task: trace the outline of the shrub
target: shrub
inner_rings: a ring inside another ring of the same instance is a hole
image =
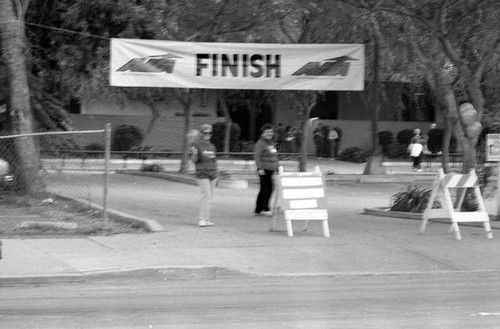
[[[393,133],[390,131],[380,131],[379,133],[378,131],[379,144],[382,148],[382,153],[385,155],[387,155],[388,151],[388,149],[393,142],[394,142]]]
[[[363,163],[367,161],[369,155],[369,151],[364,150],[358,147],[350,147],[341,152],[340,156],[340,160],[345,161],[357,163]]]
[[[117,151],[126,151],[130,150],[134,147],[140,146],[143,140],[144,136],[140,128],[132,125],[120,125],[117,129],[113,131],[112,141],[111,146],[112,150]]]
[[[44,156],[60,156],[65,151],[79,151],[80,149],[79,145],[70,137],[63,136],[57,135],[42,135],[40,139],[40,153]]]
[[[145,145],[145,146],[134,147],[130,150],[135,152],[148,151],[153,151],[154,149],[153,147],[149,145]],[[152,157],[152,155],[146,154],[135,154],[129,157],[134,158],[145,160],[148,159]]]
[[[215,146],[218,152],[224,152],[224,145],[226,126],[226,122],[217,122],[213,124],[213,133],[211,141]],[[238,124],[233,122],[231,125],[230,136],[230,147],[229,152],[236,152],[240,151],[241,147],[240,142],[241,129]]]
[[[409,185],[406,189],[391,196],[392,205],[390,209],[391,211],[395,211],[419,213],[423,213],[426,209],[432,192],[432,188],[424,188],[417,185]],[[461,207],[460,211],[465,212],[470,212],[477,211],[478,205],[472,189],[468,189]],[[435,200],[432,208],[440,208],[442,203],[438,200]],[[451,193],[451,198],[457,197],[457,193]]]
[[[405,159],[408,155],[407,149],[407,145],[405,145],[397,143],[391,143],[387,148],[387,153],[384,154],[389,158],[394,159]]]
[[[84,150],[89,151],[103,151],[105,150],[105,146],[103,144],[97,143],[93,143],[86,145],[84,148]]]
[[[390,209],[392,211],[408,212],[419,213],[423,213],[427,206],[433,189],[428,188],[424,188],[417,185],[409,185],[406,189],[395,194],[391,196],[391,201],[392,205]],[[439,202],[435,202],[433,207],[439,207]]]
[[[86,145],[84,148],[85,151],[97,151],[104,152],[102,153],[83,153],[82,151],[82,155],[85,154],[86,154],[87,157],[94,158],[98,158],[103,157],[104,153],[105,149],[105,146],[99,143],[93,143]]]
[[[162,172],[164,171],[164,167],[162,165],[158,164],[146,164],[142,166],[140,170],[142,171],[149,172]]]
[[[398,132],[397,135],[396,139],[398,143],[403,145],[407,145],[410,143],[413,136],[413,129],[405,129]]]

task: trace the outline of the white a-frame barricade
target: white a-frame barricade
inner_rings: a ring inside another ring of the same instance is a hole
[[[469,174],[444,174],[443,170],[439,169],[438,175],[434,182],[433,188],[429,202],[423,215],[420,232],[424,232],[429,218],[451,218],[451,231],[453,231],[457,240],[461,240],[461,236],[458,223],[463,222],[482,222],[488,238],[493,238],[492,232],[489,222],[489,216],[486,210],[484,202],[478,183],[478,178],[473,168]],[[471,212],[461,212],[460,210],[466,194],[467,189],[473,189],[475,199],[478,207],[477,211]],[[434,202],[439,195],[441,203],[441,208],[432,208]],[[454,206],[452,199],[452,194],[449,190],[454,190],[456,198],[456,202]]]
[[[274,202],[271,229],[274,232],[277,219],[282,211],[286,223],[287,233],[289,237],[293,237],[293,232],[292,221],[299,220],[306,221],[305,230],[309,220],[322,221],[323,231],[325,238],[330,236],[328,220],[327,202],[326,198],[324,178],[317,165],[314,172],[284,172],[283,167],[279,167],[279,173],[277,177],[277,184]]]

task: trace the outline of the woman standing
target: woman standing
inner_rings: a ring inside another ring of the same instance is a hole
[[[255,215],[262,215],[271,216],[272,214],[269,207],[269,202],[274,188],[273,179],[273,175],[276,171],[278,167],[278,153],[273,141],[274,127],[270,124],[266,124],[261,127],[261,136],[255,147],[254,158],[259,176],[260,180],[260,190],[257,197],[255,211]]]
[[[201,192],[200,208],[199,213],[199,226],[202,227],[212,226],[215,224],[210,221],[210,217],[213,199],[213,191],[214,191],[218,174],[216,156],[216,150],[214,145],[209,141],[212,136],[213,127],[209,124],[203,124],[200,128],[201,138],[196,142],[192,144],[190,154],[190,159],[195,163],[196,175]]]

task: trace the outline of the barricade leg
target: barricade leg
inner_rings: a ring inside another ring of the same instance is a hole
[[[323,220],[322,222],[323,226],[324,237],[330,237],[329,227],[328,222],[327,220]]]
[[[484,222],[484,227],[487,234],[488,239],[492,239],[493,237],[492,231],[490,226],[489,222]]]
[[[292,221],[290,220],[286,220],[286,224],[288,237],[293,237],[293,232]]]
[[[457,224],[456,222],[452,224],[453,232],[454,230],[456,240],[461,240],[461,236],[459,228],[458,223]]]
[[[275,231],[275,227],[278,215],[278,214],[277,210],[275,210],[272,217],[270,231]]]

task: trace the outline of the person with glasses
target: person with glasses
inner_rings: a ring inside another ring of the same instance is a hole
[[[270,199],[274,188],[273,179],[273,175],[277,170],[279,163],[278,153],[274,143],[274,127],[270,124],[266,124],[261,127],[261,136],[255,146],[254,157],[260,180],[260,190],[257,197],[255,211],[255,215],[273,216],[269,206]]]
[[[200,128],[200,137],[196,142],[192,144],[190,151],[190,160],[194,162],[196,171],[195,177],[197,178],[201,192],[201,196],[199,214],[199,227],[205,227],[212,226],[215,224],[210,221],[213,199],[213,194],[218,176],[218,172],[216,156],[216,148],[210,141],[213,129],[212,125],[208,124],[203,124]]]

